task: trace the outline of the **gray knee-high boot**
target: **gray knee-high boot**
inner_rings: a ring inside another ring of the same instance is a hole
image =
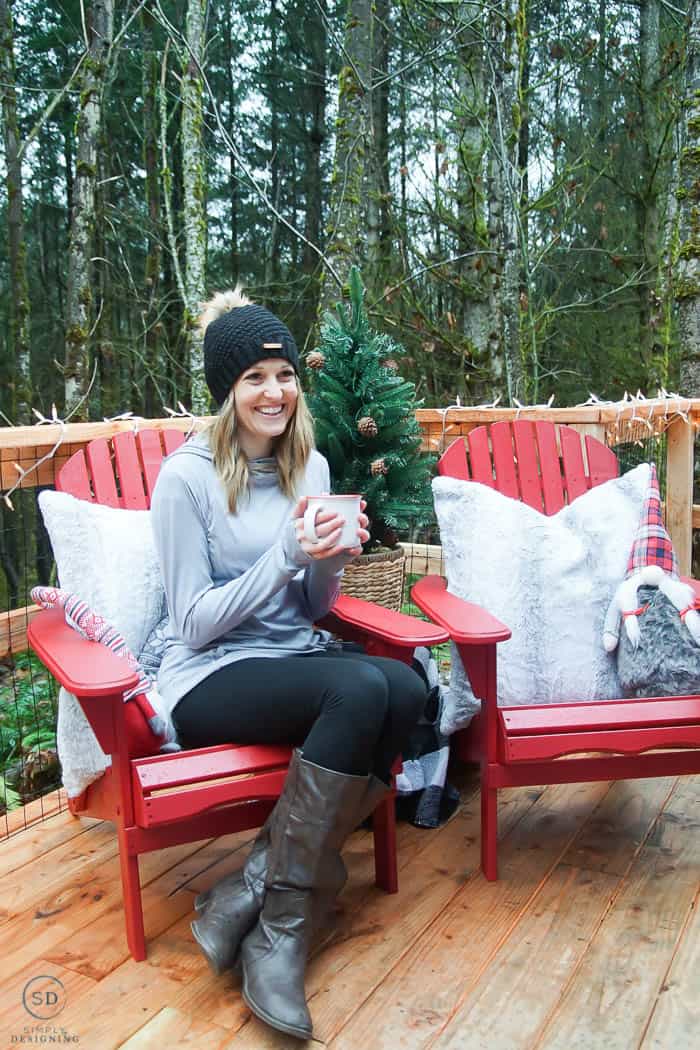
[[[220,880],[214,887],[195,898],[195,909],[201,914],[190,924],[193,934],[214,973],[218,975],[235,965],[241,941],[254,925],[262,907],[265,891],[265,882],[272,825],[277,820],[285,821],[298,766],[299,752],[294,751],[281,796],[256,838],[243,867]]]
[[[343,883],[345,876],[339,852],[347,836],[355,827],[372,778],[338,773],[321,767],[300,758],[296,781],[286,823],[275,823],[272,829],[264,905],[256,926],[244,939],[241,949],[243,972],[243,998],[254,1013],[273,1027],[299,1038],[308,1038],[313,1032],[304,992],[304,973],[318,895],[334,895],[338,882]]]

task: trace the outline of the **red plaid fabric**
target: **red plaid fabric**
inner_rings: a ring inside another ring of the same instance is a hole
[[[646,566],[659,565],[668,575],[678,578],[678,566],[672,543],[663,523],[660,495],[655,466],[652,464],[649,484],[645,499],[640,524],[631,551],[626,574],[628,578]]]

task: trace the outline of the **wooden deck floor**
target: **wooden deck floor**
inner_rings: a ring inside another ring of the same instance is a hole
[[[312,955],[307,984],[317,1043],[338,1050],[416,1050],[429,1047],[444,1050],[552,1050],[556,1048],[672,1050],[700,1049],[700,777],[503,791],[501,798],[501,880],[488,885],[478,871],[479,810],[473,773],[464,773],[462,808],[449,824],[435,833],[400,824],[400,893],[391,897],[373,888],[370,834],[356,832],[346,850],[351,879],[341,898],[336,925]],[[64,1043],[88,1050],[191,1047],[209,1050],[299,1047],[298,1041],[279,1035],[249,1016],[233,976],[212,977],[188,930],[194,894],[242,862],[246,835],[171,849],[141,859],[149,952],[148,961],[138,964],[128,957],[123,930],[116,840],[111,825],[58,815],[0,844],[0,1045]],[[34,1020],[22,1004],[23,991],[32,978],[57,977],[65,988],[65,1007],[54,1020]]]

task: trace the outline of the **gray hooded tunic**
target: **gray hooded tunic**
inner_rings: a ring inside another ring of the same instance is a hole
[[[350,559],[344,554],[326,560],[313,560],[299,547],[291,515],[295,503],[281,493],[273,460],[252,462],[250,491],[233,516],[229,513],[224,489],[215,471],[206,435],[198,435],[165,459],[152,496],[152,525],[165,588],[169,618],[168,635],[157,684],[169,712],[194,686],[220,668],[241,659],[306,653],[325,648],[330,636],[314,628],[314,621],[329,611],[338,596],[343,565]],[[330,492],[328,462],[314,450],[298,489],[299,496]]]

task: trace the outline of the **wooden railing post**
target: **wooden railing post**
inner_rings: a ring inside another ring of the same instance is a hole
[[[680,417],[672,422],[668,430],[666,496],[666,526],[672,540],[682,575],[690,575],[692,556],[692,507],[694,448],[694,427]]]

